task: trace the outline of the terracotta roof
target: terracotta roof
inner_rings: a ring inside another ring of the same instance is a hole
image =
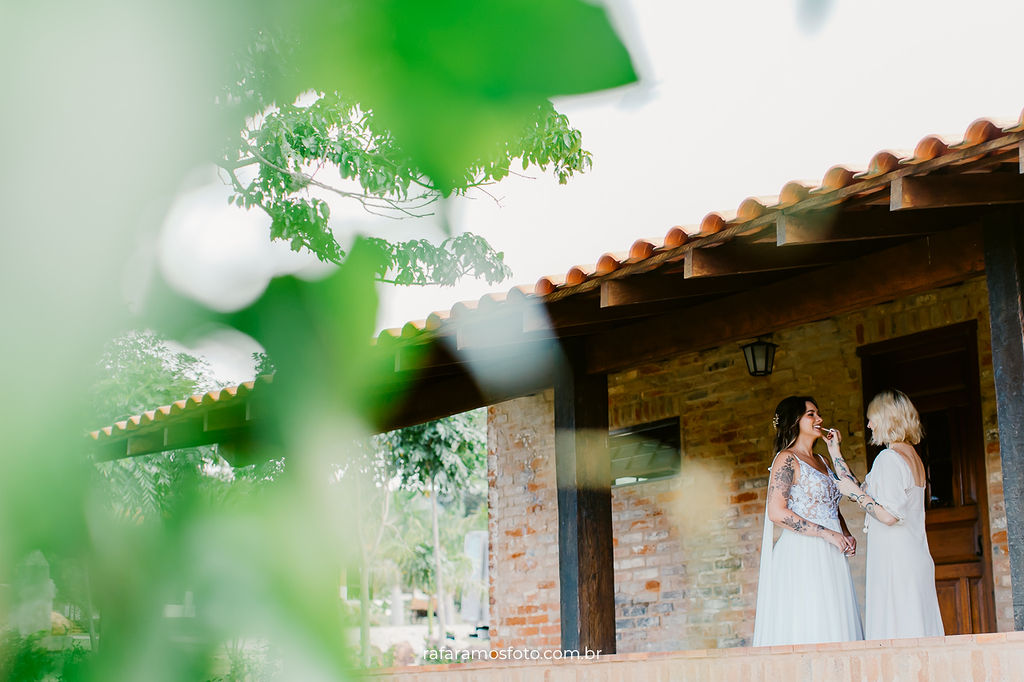
[[[455,336],[466,322],[531,302],[549,304],[599,289],[603,283],[654,271],[666,265],[677,269],[691,251],[719,246],[737,238],[764,242],[783,216],[798,216],[848,204],[888,203],[891,199],[889,189],[913,176],[970,175],[992,171],[1000,164],[1017,163],[1024,173],[1024,113],[1016,120],[1009,121],[981,118],[971,124],[960,139],[928,134],[909,151],[882,150],[873,155],[862,169],[839,165],[829,168],[819,182],[794,180],[784,184],[777,196],[746,198],[735,210],[710,212],[695,225],[671,227],[662,238],[637,237],[626,251],[611,251],[600,256],[594,264],[573,265],[565,273],[542,277],[533,285],[516,285],[504,293],[490,293],[477,300],[456,302],[449,310],[435,311],[425,319],[407,322],[404,326],[381,331],[373,342],[381,346],[422,345],[438,338]],[[270,377],[182,400],[90,433],[99,444],[128,436],[134,432],[159,430],[161,420],[188,419],[192,410],[197,415],[248,395],[258,383],[270,382]]]
[[[214,405],[225,406],[252,393],[259,386],[273,382],[273,375],[265,375],[238,385],[191,396],[168,405],[161,406],[143,413],[90,432],[91,439],[99,444],[129,433],[144,431],[159,427],[165,422],[188,418],[191,414]]]
[[[895,178],[927,174],[939,169],[978,163],[988,156],[1024,142],[1024,114],[1016,120],[979,119],[970,124],[960,139],[928,134],[910,151],[882,150],[873,155],[863,170],[838,164],[827,170],[819,182],[790,181],[783,186],[777,196],[747,198],[733,211],[708,212],[695,226],[672,226],[660,239],[638,238],[626,252],[609,252],[600,256],[595,264],[575,264],[564,273],[541,277],[533,286],[518,285],[505,294],[505,301],[531,299],[543,302],[557,300],[598,287],[601,280],[618,278],[652,270],[666,262],[681,260],[686,251],[719,244],[774,223],[781,212],[793,213],[821,209],[885,190]],[[407,323],[404,327],[384,329],[378,335],[378,342],[418,339],[421,334],[437,335],[469,312],[483,306],[482,300],[456,302],[449,311],[435,311],[425,320]],[[502,294],[489,294],[483,297],[497,303],[502,301]]]

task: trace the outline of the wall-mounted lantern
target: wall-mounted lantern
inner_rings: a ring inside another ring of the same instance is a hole
[[[770,341],[769,338],[759,338],[755,341],[742,346],[748,371],[753,376],[766,376],[772,373],[776,348],[779,347]]]

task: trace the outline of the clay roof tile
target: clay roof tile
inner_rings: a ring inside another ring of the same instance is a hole
[[[622,262],[610,253],[605,253],[598,259],[595,269],[595,273],[598,275],[605,275],[618,269]]]
[[[705,236],[717,233],[724,229],[726,221],[720,213],[716,212],[710,212],[701,220],[699,234],[701,236]]]
[[[973,146],[1005,135],[1001,127],[997,126],[990,120],[986,118],[979,118],[971,123],[964,134],[963,146]]]
[[[590,278],[590,273],[581,264],[570,268],[567,272],[565,278],[565,282],[567,286],[572,286],[583,283]]]
[[[782,188],[779,195],[779,202],[781,206],[790,206],[806,199],[809,195],[814,183],[794,180],[786,183]]]
[[[673,226],[666,234],[664,241],[665,248],[670,249],[675,248],[684,244],[689,240],[689,233],[681,226]]]
[[[434,311],[427,317],[426,324],[426,329],[433,331],[441,328],[445,321],[449,319],[450,315],[450,311]]]
[[[638,239],[630,246],[629,257],[632,260],[642,260],[648,258],[653,252],[656,246],[652,242],[646,239]]]
[[[841,165],[836,165],[829,169],[825,174],[822,180],[820,188],[821,191],[833,191],[847,186],[853,182],[854,178],[854,172],[848,167]]]
[[[756,198],[752,197],[747,197],[739,206],[737,210],[737,222],[746,222],[754,219],[764,214],[767,209],[766,205]]]
[[[506,294],[506,300],[510,303],[519,303],[525,301],[526,299],[534,294],[535,287],[530,285],[517,285],[509,290]]]
[[[888,150],[883,150],[876,153],[870,160],[868,169],[865,175],[870,176],[881,175],[893,171],[900,165],[901,159],[899,156]]]
[[[947,153],[949,146],[943,138],[937,135],[927,135],[921,139],[915,147],[912,161],[917,163],[934,159],[939,157]]]
[[[565,283],[564,278],[553,276],[544,276],[539,279],[535,285],[534,290],[535,294],[542,296],[546,295],[554,291],[558,287]]]
[[[409,321],[402,327],[401,338],[406,339],[414,338],[420,334],[425,328],[426,324],[425,320],[418,320],[414,321]]]

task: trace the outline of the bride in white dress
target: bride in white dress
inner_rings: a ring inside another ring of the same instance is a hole
[[[843,458],[840,449],[841,435],[837,432],[828,433],[826,440],[839,479],[839,490],[864,509],[868,543],[866,580],[865,629],[867,639],[885,639],[944,635],[944,630],[935,587],[935,570],[925,530],[925,469],[913,446],[921,441],[922,432],[918,412],[906,395],[898,391],[883,391],[872,400],[867,409],[868,428],[872,430],[871,443],[886,446],[877,456],[862,488],[857,482]]]
[[[753,645],[762,646],[843,641],[864,639],[857,601],[847,557],[855,552],[856,544],[838,510],[841,495],[823,459],[812,451],[814,443],[822,434],[817,405],[811,397],[791,396],[779,403],[774,416],[776,456],[771,469],[767,498]],[[773,545],[773,524],[782,528],[781,538]]]

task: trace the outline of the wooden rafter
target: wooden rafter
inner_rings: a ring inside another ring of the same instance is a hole
[[[890,192],[890,207],[893,211],[919,209],[1018,203],[1024,202],[1024,176],[1018,173],[972,173],[968,174],[916,176],[897,178],[892,182]]]
[[[773,244],[751,244],[734,242],[711,249],[695,249],[687,253],[682,270],[685,279],[728,276],[784,270],[794,270],[820,266],[848,258],[856,253],[851,247],[840,244],[830,244],[794,247],[787,249],[779,249]]]
[[[980,232],[972,226],[939,234],[808,273],[801,274],[768,286],[727,297],[687,309],[684,314],[663,315],[627,325],[595,337],[589,346],[587,367],[590,372],[615,371],[673,354],[708,348],[840,314],[889,300],[895,297],[958,282],[984,271]]]
[[[683,274],[658,274],[645,275],[619,280],[609,280],[603,283],[601,289],[601,307],[606,309],[709,296],[719,296],[737,292],[749,287],[761,286],[778,279],[779,274],[774,272],[696,279],[686,279]]]
[[[776,242],[778,247],[856,241],[904,238],[921,236],[963,224],[976,217],[976,208],[957,208],[945,210],[927,210],[893,213],[886,207],[851,211],[825,211],[795,214],[780,214],[777,221]]]
[[[97,459],[102,461],[140,456],[165,451],[205,445],[213,443],[242,442],[249,439],[253,422],[262,414],[260,401],[254,403],[248,395],[237,399],[225,406],[206,406],[196,409],[194,414],[187,414],[178,419],[169,419],[165,422],[128,432],[122,437],[98,444],[95,449]]]

